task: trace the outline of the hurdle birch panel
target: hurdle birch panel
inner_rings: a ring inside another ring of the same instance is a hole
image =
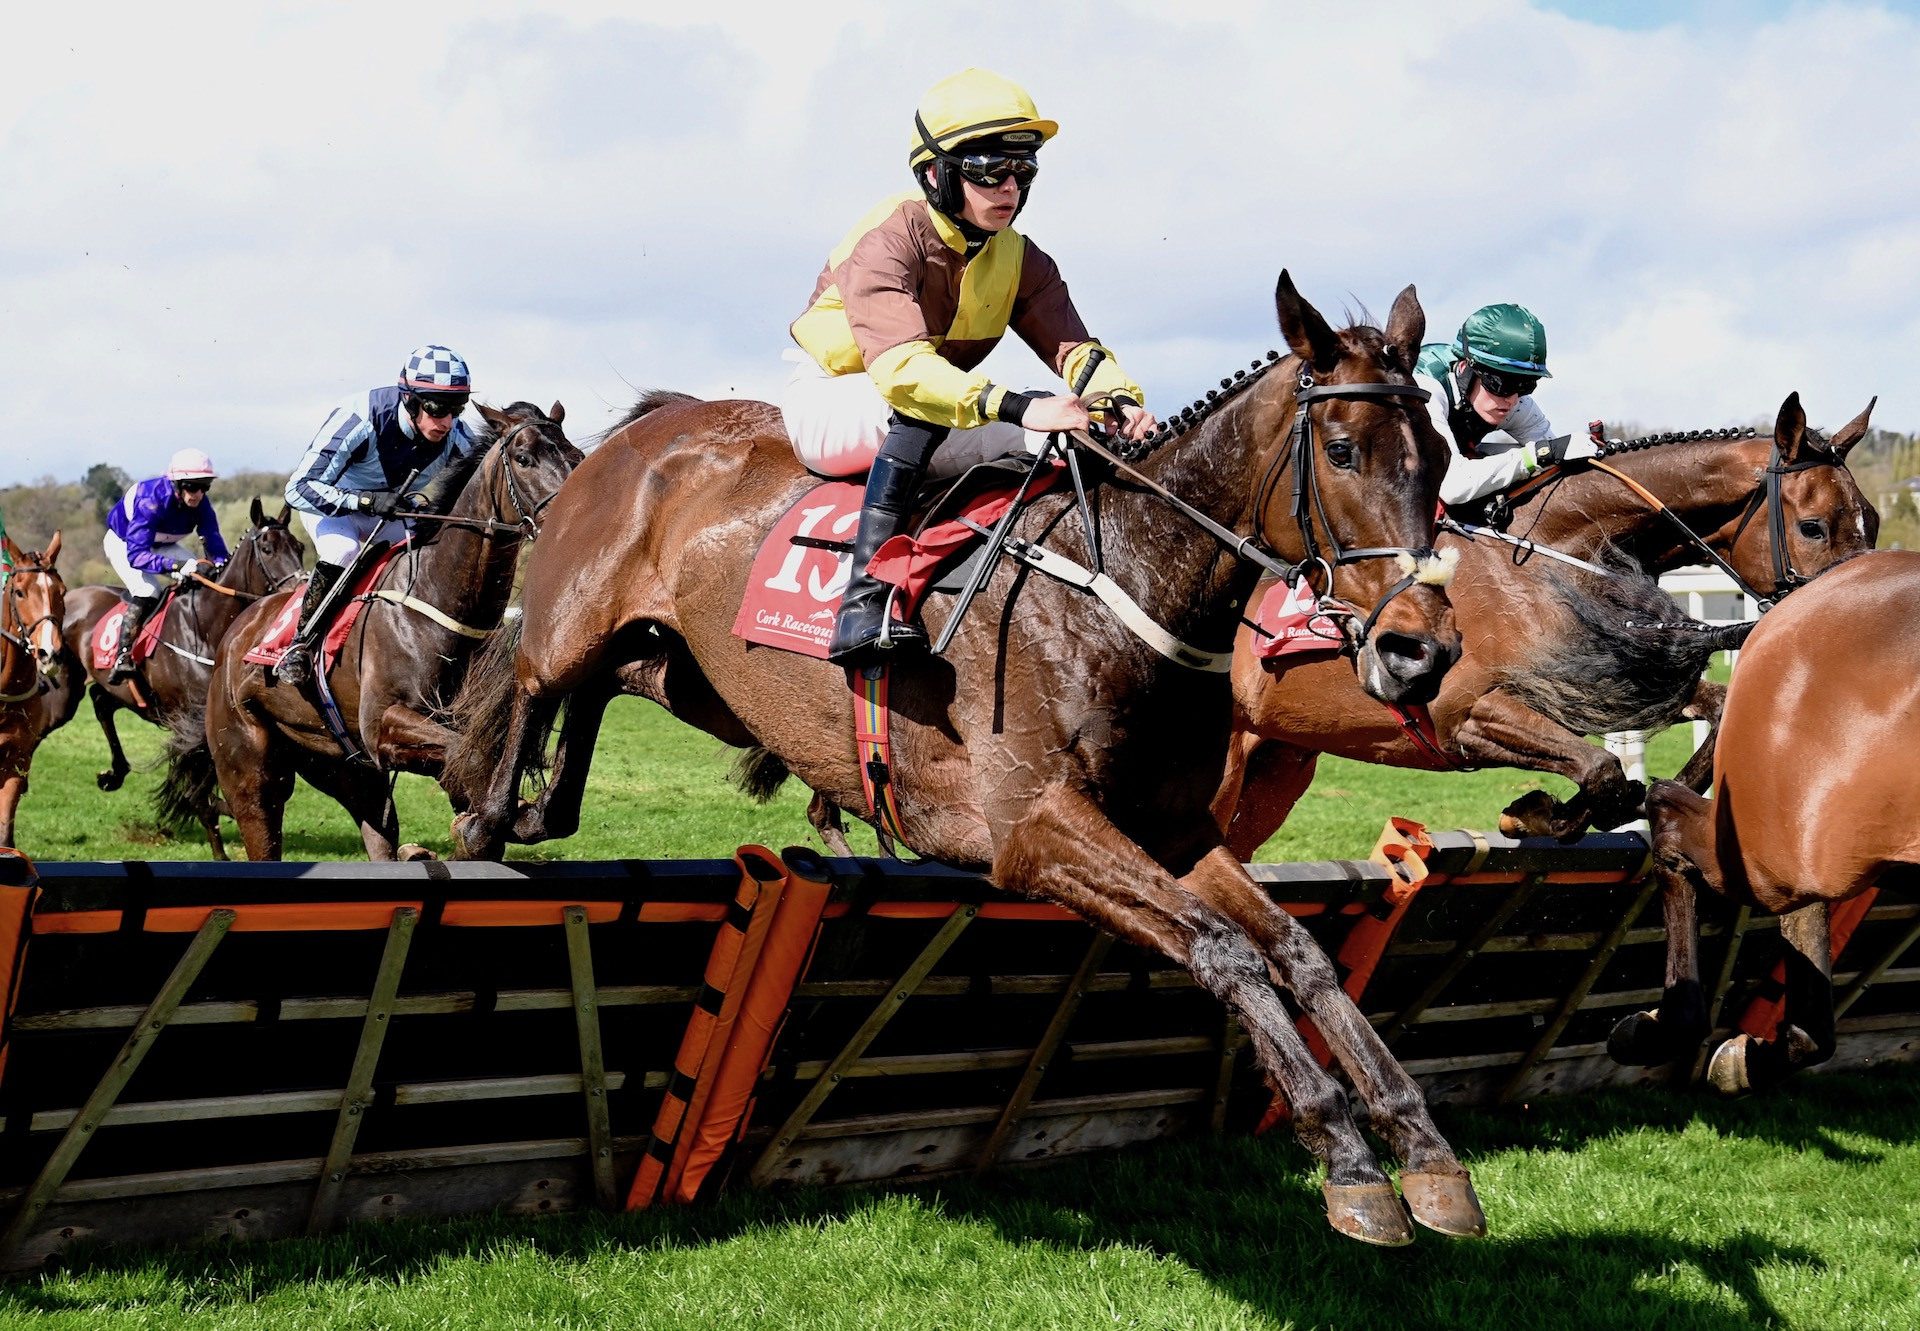
[[[1270,1126],[1285,1117],[1251,1068],[1236,1024],[1181,971],[1050,907],[1011,898],[953,870],[745,848],[739,860],[485,865],[50,864],[32,886],[0,887],[0,917],[19,920],[0,1067],[0,1193],[8,1268],[33,1267],[74,1244],[295,1235],[362,1220],[500,1210],[528,1214],[624,1203],[643,1157],[682,1199],[722,1188],[915,1179],[1034,1164],[1171,1137]],[[1606,1059],[1605,1036],[1617,1018],[1657,1000],[1665,945],[1639,836],[1598,834],[1569,847],[1394,822],[1369,860],[1254,866],[1255,878],[1333,954],[1349,991],[1437,1103],[1491,1104],[1696,1076],[1695,1068],[1623,1069]],[[1860,905],[1835,967],[1843,1069],[1920,1058],[1920,905],[1885,894]],[[1704,902],[1702,965],[1723,1031],[1766,1020],[1779,948],[1777,922]],[[729,930],[726,968],[708,965]]]

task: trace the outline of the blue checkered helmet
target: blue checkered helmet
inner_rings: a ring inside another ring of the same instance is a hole
[[[471,394],[471,386],[468,366],[462,358],[446,346],[427,344],[414,350],[403,367],[399,379],[399,387],[410,392],[436,395]]]

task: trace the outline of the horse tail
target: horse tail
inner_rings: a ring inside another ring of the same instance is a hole
[[[517,689],[516,660],[523,630],[523,617],[515,613],[494,632],[471,660],[450,708],[449,728],[455,733],[444,762],[440,783],[457,805],[465,808],[486,788],[505,749]],[[544,733],[526,750],[534,754],[533,763],[544,770],[546,746]]]
[[[730,774],[732,780],[741,791],[758,803],[768,802],[792,774],[783,760],[762,745],[753,745],[742,752]]]
[[[218,790],[218,778],[206,737],[204,709],[181,707],[166,718],[169,730],[165,756],[166,773],[154,797],[155,816],[162,827],[176,830],[201,827],[204,818],[215,809]]]
[[[1501,683],[1510,695],[1574,733],[1593,736],[1624,730],[1659,730],[1677,720],[1715,652],[1739,648],[1754,626],[1750,622],[1716,627],[1687,618],[1654,580],[1617,552],[1607,553],[1610,576],[1600,577],[1551,570],[1546,574],[1554,596],[1565,612],[1556,631],[1544,632],[1539,652],[1502,672]]]

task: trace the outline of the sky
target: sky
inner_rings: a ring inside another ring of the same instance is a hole
[[[1018,227],[1059,261],[1083,316],[1165,413],[1278,343],[1272,289],[1283,267],[1326,314],[1386,310],[1414,282],[1438,341],[1478,304],[1517,300],[1545,321],[1553,376],[1536,400],[1562,429],[1596,418],[1686,429],[1767,419],[1797,389],[1815,423],[1838,426],[1878,393],[1877,426],[1920,431],[1920,117],[1913,114],[1920,20],[1912,3],[1673,3],[1097,3],[535,4],[474,0],[458,5],[39,5],[9,17],[0,133],[0,484],[77,476],[98,460],[149,476],[180,446],[205,447],[223,469],[291,469],[333,403],[393,378],[414,345],[440,341],[469,359],[481,398],[565,403],[570,437],[587,442],[649,387],[758,398],[778,395],[788,335],[829,249],[873,202],[911,184],[905,166],[912,109],[926,85],[975,63],[1016,78],[1061,126]],[[1045,369],[1011,337],[988,366],[996,381],[1045,386]]]

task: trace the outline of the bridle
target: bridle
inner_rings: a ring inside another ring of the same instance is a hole
[[[496,535],[512,535],[530,544],[537,540],[540,530],[540,518],[547,506],[558,496],[559,488],[538,503],[530,503],[513,474],[513,466],[508,453],[511,442],[517,434],[528,429],[538,430],[545,422],[538,420],[526,420],[517,423],[489,449],[499,461],[489,482],[489,498],[496,511],[502,511],[510,504],[517,520],[509,522],[488,518],[476,518],[427,512],[402,514],[407,521],[428,521],[480,530],[490,540]],[[506,503],[502,502],[501,491],[504,487]]]
[[[23,692],[16,694],[0,692],[0,703],[17,703],[33,697],[43,691],[44,676],[34,655],[33,633],[43,624],[51,622],[58,634],[60,617],[50,610],[30,622],[25,622],[16,607],[17,590],[14,585],[16,579],[31,576],[60,578],[57,569],[45,564],[20,564],[12,567],[4,583],[5,595],[0,597],[0,639],[35,663],[33,683]],[[10,618],[17,626],[9,629],[5,622]],[[4,679],[7,672],[0,672],[0,679]]]

